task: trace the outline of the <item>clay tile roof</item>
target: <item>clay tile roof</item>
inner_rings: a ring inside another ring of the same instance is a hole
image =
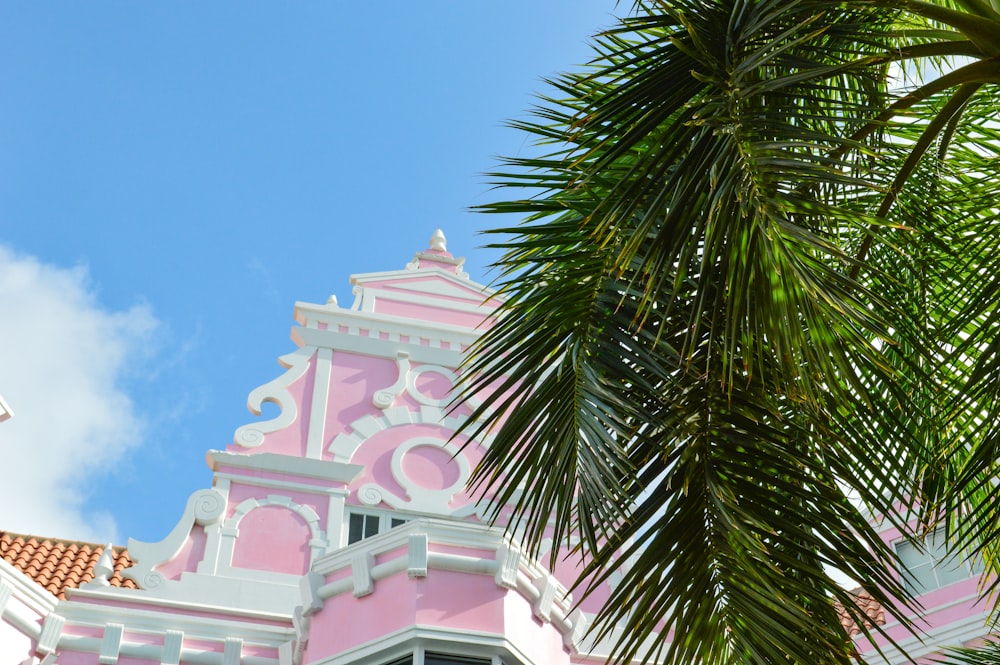
[[[873,626],[878,625],[884,625],[886,621],[884,609],[879,602],[872,597],[869,593],[861,589],[852,592],[859,607],[866,615],[869,623]],[[840,618],[841,624],[849,635],[853,637],[861,633],[861,629],[851,616],[840,603],[836,603],[836,607]]]
[[[93,567],[105,549],[102,545],[55,539],[41,539],[30,536],[0,531],[0,557],[22,572],[59,599],[65,599],[65,590],[79,587],[93,579]],[[133,565],[125,547],[114,547],[114,574],[109,580],[112,587],[138,588],[134,581],[121,577],[121,571]]]

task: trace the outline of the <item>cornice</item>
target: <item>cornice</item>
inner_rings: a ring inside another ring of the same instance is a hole
[[[224,466],[253,471],[284,473],[302,477],[331,481],[346,484],[351,482],[363,472],[364,467],[360,465],[270,453],[243,454],[233,453],[217,450],[209,450],[206,455],[206,459],[212,471],[218,471],[220,466]]]
[[[13,592],[12,597],[18,600],[31,610],[42,616],[48,615],[59,603],[58,598],[39,585],[21,571],[3,559],[0,559],[0,580],[9,584]]]

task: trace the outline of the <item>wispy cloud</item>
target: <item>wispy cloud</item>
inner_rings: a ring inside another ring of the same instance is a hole
[[[143,441],[145,425],[122,386],[131,361],[143,356],[143,348],[159,324],[147,305],[138,305],[124,311],[111,311],[101,305],[90,285],[86,267],[65,268],[49,265],[0,245],[0,391],[16,415],[0,425],[0,476],[3,480],[5,500],[0,502],[0,529],[50,536],[105,541],[117,537],[113,516],[106,514],[84,514],[84,499],[104,472],[113,468],[127,450]]]

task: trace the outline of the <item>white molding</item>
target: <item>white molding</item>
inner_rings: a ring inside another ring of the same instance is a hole
[[[101,665],[115,665],[118,660],[121,647],[124,628],[123,623],[110,623],[105,626],[103,635],[100,646],[98,661]]]
[[[294,318],[304,329],[316,329],[317,324],[327,324],[329,332],[336,333],[341,326],[369,331],[368,337],[378,337],[371,332],[382,333],[394,333],[414,339],[429,339],[433,338],[470,343],[482,335],[484,330],[463,325],[414,318],[367,310],[345,309],[337,306],[323,305],[299,301],[295,303]],[[435,304],[442,302],[435,299]]]
[[[481,305],[489,300],[491,296],[478,292],[469,286],[469,281],[460,285],[436,280],[418,280],[410,279],[392,283],[391,288],[401,291],[420,295],[425,297],[430,296],[442,296],[446,298],[454,298],[466,301],[467,303]]]
[[[9,583],[12,589],[12,598],[19,601],[32,611],[41,616],[48,615],[59,603],[58,598],[49,592],[7,561],[0,559],[0,583],[5,582]]]
[[[335,494],[331,493],[328,504],[328,510],[326,532],[332,548],[339,548],[346,542],[344,524],[346,512],[346,504],[347,492],[339,492]]]
[[[312,396],[306,445],[306,457],[312,459],[322,459],[325,440],[325,433],[327,413],[331,387],[332,364],[333,350],[326,348],[319,348],[316,353]]]
[[[359,476],[365,470],[359,465],[271,453],[257,453],[249,454],[233,453],[217,450],[209,450],[206,455],[210,468],[216,472],[220,466],[225,466],[248,470],[290,474],[298,476],[347,484]],[[264,480],[251,476],[247,476],[247,480]]]
[[[2,395],[0,395],[0,422],[4,422],[14,416],[14,412],[9,406],[4,399]]]
[[[162,659],[166,651],[166,647],[154,644],[138,644],[125,642],[121,646],[121,656],[136,659],[155,662]],[[223,652],[206,651],[202,649],[182,649],[180,653],[180,661],[194,665],[225,665]],[[98,638],[67,635],[60,640],[59,649],[63,652],[68,651],[90,653],[99,653],[101,642]],[[241,665],[279,665],[278,659],[251,656],[240,658]],[[44,660],[38,665],[44,665]]]
[[[375,390],[372,395],[372,404],[377,408],[384,410],[390,407],[397,397],[401,395],[408,385],[408,375],[410,371],[409,353],[402,351],[398,351],[396,356],[397,372],[397,377],[394,383],[385,388]]]
[[[107,592],[78,592],[70,600],[60,604],[59,615],[73,626],[99,627],[114,623],[123,624],[128,631],[161,634],[168,630],[182,633],[186,638],[211,641],[222,641],[227,637],[238,635],[247,642],[276,648],[281,643],[294,637],[290,614],[242,610],[231,607],[211,606],[207,604],[146,598],[131,594],[117,594],[109,600],[131,604],[147,604],[151,609],[95,604],[91,602],[78,602],[78,598],[107,601],[109,597]],[[192,613],[204,613],[212,616],[199,616]],[[263,621],[280,625],[269,625]],[[136,591],[122,589],[117,591]]]
[[[495,313],[496,307],[485,304],[489,300],[486,296],[477,303],[467,298],[463,301],[447,300],[428,290],[405,289],[395,282],[388,288],[363,286],[362,305],[362,311],[377,314],[384,314],[376,310],[376,303],[380,300],[387,300],[395,302],[418,305],[445,312],[455,312],[481,315],[484,322],[490,315]]]
[[[466,328],[456,328],[456,332],[444,334],[437,330],[415,333],[412,321],[400,318],[399,322],[387,322],[380,318],[373,320],[368,328],[355,329],[354,333],[343,334],[334,329],[321,330],[309,327],[292,328],[291,338],[302,347],[317,348],[328,348],[338,351],[390,359],[394,359],[400,350],[406,350],[413,361],[452,367],[458,367],[464,358],[464,352],[460,350],[474,343],[478,336],[470,334]],[[380,333],[387,333],[390,339],[380,339]],[[369,331],[368,337],[360,335],[361,329]],[[408,342],[401,342],[400,337],[408,337]],[[443,348],[445,343],[454,348]],[[429,345],[420,344],[425,339]]]
[[[165,579],[162,575],[154,570],[156,566],[171,560],[178,555],[186,542],[194,525],[210,526],[220,521],[225,512],[227,503],[226,496],[216,489],[212,488],[197,491],[191,494],[181,518],[170,533],[162,540],[156,543],[143,542],[130,538],[128,542],[128,549],[133,565],[122,572],[123,576],[134,581],[145,591],[153,592],[164,583]]]
[[[460,447],[449,441],[429,436],[421,436],[408,439],[396,447],[391,458],[390,470],[393,477],[406,494],[408,500],[402,499],[376,483],[368,483],[361,486],[358,491],[358,497],[365,505],[374,506],[384,502],[393,508],[419,513],[464,517],[476,513],[478,506],[474,503],[455,509],[450,508],[451,501],[464,490],[471,473],[471,466]],[[417,481],[406,474],[403,468],[403,458],[411,451],[425,446],[450,453],[451,459],[458,467],[457,479],[450,486],[436,490],[424,488]]]
[[[357,451],[368,439],[376,434],[394,427],[421,424],[438,426],[448,431],[455,432],[465,419],[446,415],[445,411],[437,407],[423,406],[418,410],[412,410],[403,406],[386,409],[380,416],[368,415],[360,417],[348,426],[348,430],[334,437],[327,449],[334,457],[335,461],[349,462]],[[492,441],[493,436],[485,436],[471,440],[469,445],[480,445],[487,449]]]
[[[541,564],[521,555],[517,547],[500,531],[477,524],[420,518],[354,544],[322,558],[314,564],[313,571],[325,577],[319,579],[311,578],[303,588],[303,603],[315,611],[329,598],[350,592],[359,597],[374,593],[377,581],[405,572],[411,577],[432,577],[431,570],[443,570],[492,577],[497,586],[520,594],[532,605],[535,616],[544,623],[550,623],[562,636],[565,645],[574,653],[578,651],[579,635],[577,624],[582,614],[572,612],[573,600],[566,588]],[[461,555],[435,551],[431,545],[455,545],[491,551],[491,556]],[[503,583],[513,577],[508,573],[503,576],[507,557],[516,557],[517,565],[513,586]],[[350,568],[350,577],[341,577],[329,583],[323,583],[326,576]]]
[[[327,551],[329,542],[319,523],[320,517],[311,506],[300,504],[283,495],[270,495],[266,497],[246,499],[235,507],[233,513],[224,523],[219,536],[220,540],[219,555],[215,570],[217,575],[274,582],[285,582],[292,585],[297,585],[299,575],[284,574],[233,566],[232,560],[239,531],[239,524],[246,515],[258,508],[275,506],[292,511],[304,520],[310,532],[310,564]]]
[[[295,422],[298,414],[298,406],[288,389],[291,384],[303,376],[309,368],[310,361],[316,349],[307,345],[279,358],[279,363],[289,369],[280,376],[254,389],[248,396],[247,407],[255,415],[260,416],[263,403],[274,403],[281,410],[278,416],[267,421],[248,423],[236,429],[233,440],[236,445],[246,448],[255,448],[263,443],[265,435],[282,429]]]
[[[222,665],[240,665],[243,643],[242,639],[234,637],[227,637],[224,642],[224,648],[222,660]]]
[[[358,665],[390,661],[394,658],[402,657],[419,649],[463,657],[498,657],[516,661],[517,665],[550,665],[532,660],[513,642],[501,634],[455,628],[446,628],[418,624],[388,634],[330,656],[311,661],[309,665]]]
[[[160,658],[160,665],[179,665],[182,649],[184,634],[182,631],[174,630],[167,630],[164,634],[164,642]]]
[[[59,640],[66,621],[64,617],[55,613],[49,613],[44,619],[36,647],[36,653],[43,655],[48,655],[55,652],[58,646]]]
[[[503,300],[494,289],[460,276],[447,270],[437,267],[420,267],[416,269],[405,268],[398,270],[352,274],[349,281],[353,286],[367,288],[366,284],[370,282],[402,282],[416,280],[432,276],[440,277],[467,291],[481,292],[484,298]],[[464,258],[448,258],[444,256],[419,252],[414,257],[423,257],[430,261],[459,266],[464,264]]]
[[[949,646],[960,646],[964,643],[974,639],[988,636],[991,632],[988,624],[989,612],[984,612],[973,616],[968,616],[946,625],[931,630],[921,631],[918,636],[911,636],[897,641],[899,648],[889,644],[881,647],[885,657],[880,657],[874,647],[865,640],[863,644],[866,648],[862,652],[867,662],[872,664],[885,663],[893,665],[902,665],[912,661],[902,656],[904,650],[911,659],[917,660],[934,654]]]
[[[42,629],[38,619],[45,619],[49,612],[36,611],[33,599],[29,599],[9,580],[0,575],[0,623],[5,623],[32,640],[39,640]],[[28,609],[27,614],[22,608]]]
[[[227,482],[234,482],[248,486],[306,493],[324,496],[329,495],[335,495],[339,493],[346,493],[345,489],[338,487],[333,487],[283,480],[265,478],[221,472],[215,472],[214,477],[217,481],[221,479]]]

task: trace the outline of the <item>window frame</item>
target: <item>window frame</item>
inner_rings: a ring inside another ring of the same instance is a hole
[[[453,665],[518,665],[520,664],[509,661],[498,655],[494,655],[487,657],[452,652],[448,653],[435,648],[428,649],[420,645],[408,648],[406,652],[397,655],[389,660],[379,661],[379,665],[425,665],[428,656],[452,659],[456,661]]]
[[[960,553],[949,553],[947,549],[946,527],[938,527],[917,542],[903,537],[893,542],[893,550],[898,559],[900,579],[906,591],[914,596],[921,596],[980,576],[984,571],[981,559],[969,560]],[[965,574],[959,578],[954,578],[955,571],[959,569]]]
[[[413,517],[392,511],[375,510],[352,507],[348,507],[345,512],[343,535],[343,546],[353,545],[387,532],[392,529],[412,521]],[[352,527],[351,523],[354,516],[359,516],[363,518],[362,527],[362,536],[356,540],[351,539]],[[374,517],[378,519],[378,525],[375,533],[364,535],[367,520]],[[397,520],[399,524],[392,524]]]

